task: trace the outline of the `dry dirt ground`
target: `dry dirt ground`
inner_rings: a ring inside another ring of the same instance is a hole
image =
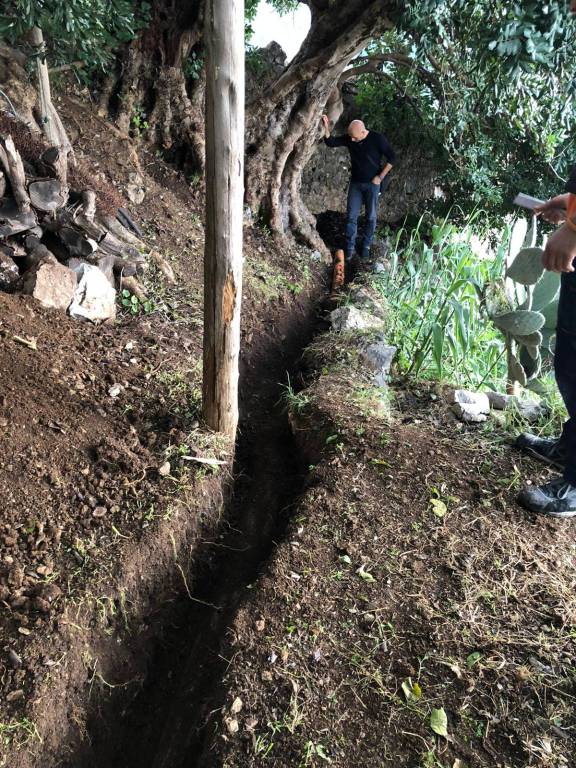
[[[548,471],[516,453],[499,430],[465,427],[450,415],[445,391],[425,384],[411,389],[392,389],[383,396],[371,387],[358,368],[355,347],[348,339],[325,333],[308,349],[308,387],[289,398],[293,428],[311,466],[306,491],[294,510],[289,529],[231,626],[223,654],[229,666],[215,701],[204,752],[197,764],[208,768],[301,768],[305,766],[425,768],[524,768],[529,765],[562,768],[576,765],[576,527],[569,521],[556,521],[531,515],[515,504],[515,494],[523,478],[545,479]],[[445,716],[445,735],[437,735],[432,727]]]
[[[151,629],[148,612],[174,592],[174,573],[182,590],[182,578],[197,542],[207,537],[218,520],[229,467],[218,470],[195,462],[193,457],[230,458],[228,447],[199,423],[202,329],[202,190],[142,146],[126,138],[100,117],[83,93],[62,96],[59,105],[77,155],[104,187],[115,187],[146,234],[146,242],[168,258],[178,277],[177,286],[168,286],[152,265],[144,280],[151,304],[124,311],[116,325],[96,327],[71,320],[61,313],[45,310],[28,298],[0,294],[0,666],[0,766],[58,765],[63,747],[82,740],[92,688],[138,679]],[[307,250],[280,251],[263,230],[247,227],[243,329],[244,368],[261,346],[277,340],[278,317],[296,307],[323,270]],[[140,206],[131,205],[124,195],[133,173],[140,173],[147,194]]]

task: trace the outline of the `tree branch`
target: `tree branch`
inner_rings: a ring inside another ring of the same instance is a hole
[[[381,68],[382,64],[388,63],[392,63],[411,70],[424,82],[430,87],[442,102],[444,101],[440,80],[437,76],[416,63],[414,60],[405,54],[399,53],[391,53],[373,56],[363,57],[355,61],[365,61],[365,65],[355,66],[344,71],[339,80],[339,87],[345,82],[360,75],[369,73],[376,74],[384,74]]]

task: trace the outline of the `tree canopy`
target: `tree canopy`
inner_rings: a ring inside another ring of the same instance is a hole
[[[12,43],[21,42],[33,26],[42,28],[48,43],[52,60],[62,64],[68,61],[81,61],[91,70],[104,67],[116,54],[119,48],[134,37],[138,29],[146,25],[150,8],[150,2],[135,3],[130,0],[46,0],[6,0],[0,12],[0,37]]]
[[[539,196],[558,190],[574,157],[572,133],[576,117],[572,71],[576,50],[576,23],[570,18],[566,2],[506,2],[502,0],[418,0],[412,3],[382,3],[382,9],[396,8],[387,32],[374,34],[342,75],[340,85],[349,80],[356,83],[358,110],[373,127],[388,131],[401,149],[415,140],[436,157],[443,171],[441,183],[449,198],[465,208],[481,205],[494,214],[502,211],[513,193],[520,189]],[[34,25],[43,28],[53,63],[82,60],[90,71],[103,68],[150,20],[152,2],[135,3],[131,0],[7,0],[0,11],[0,37],[12,42],[20,40]],[[345,0],[246,0],[246,32],[249,40],[258,7],[265,1],[282,14],[293,10],[302,2],[312,8],[313,19],[335,17],[346,5]],[[202,57],[194,50],[194,62],[183,62],[183,75],[190,80],[197,78]],[[320,25],[317,32],[324,34],[325,26]],[[297,65],[306,71],[298,56]]]
[[[572,72],[576,49],[576,25],[568,15],[565,3],[523,3],[453,0],[422,0],[410,6],[398,28],[376,41],[352,64],[365,72],[358,77],[358,104],[367,119],[401,137],[424,142],[446,168],[442,181],[451,197],[465,208],[481,205],[497,213],[519,188],[539,196],[558,190],[573,158],[573,128],[576,121]]]

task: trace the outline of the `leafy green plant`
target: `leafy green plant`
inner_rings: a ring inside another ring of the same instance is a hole
[[[185,61],[183,65],[183,69],[186,79],[197,80],[199,79],[204,65],[204,60],[203,56],[195,51],[192,51],[188,58]]]
[[[141,313],[139,312],[148,313],[154,311],[154,303],[148,299],[142,301],[128,290],[124,289],[121,295],[121,305],[134,315]]]
[[[495,280],[502,273],[505,256],[504,248],[500,244],[492,257],[482,253],[477,233],[480,228],[480,213],[474,213],[460,229],[445,219],[433,224],[429,235],[425,234],[422,218],[413,231],[400,230],[391,248],[391,265],[389,270],[377,280],[376,287],[387,301],[389,309],[388,341],[399,348],[399,368],[414,377],[446,379],[458,384],[476,388],[486,384],[496,386],[505,376],[504,344],[499,332],[487,321],[481,300],[484,283]]]
[[[520,386],[542,392],[541,374],[544,360],[552,354],[557,317],[560,276],[556,273],[545,271],[542,260],[544,250],[535,246],[537,238],[537,225],[535,217],[529,229],[525,219],[518,219],[513,227],[509,243],[505,279],[498,281],[490,287],[487,300],[488,308],[494,325],[504,334],[507,363],[507,384],[509,392],[514,392]]]
[[[43,31],[47,40],[49,60],[59,63],[66,63],[73,60],[80,60],[89,71],[103,70],[123,44],[129,41],[148,23],[150,16],[150,2],[135,4],[129,0],[47,0],[38,3],[27,0],[5,0],[0,11],[0,37],[12,43],[20,43],[33,26],[39,26]]]
[[[288,375],[287,383],[280,386],[283,392],[282,399],[287,410],[296,414],[300,414],[311,404],[311,397],[305,392],[299,392],[295,391]]]
[[[386,132],[395,148],[422,152],[419,169],[432,160],[438,171],[437,178],[449,205],[454,201],[469,211],[480,205],[491,217],[501,217],[518,189],[542,197],[557,193],[557,176],[565,177],[572,159],[574,109],[572,72],[576,40],[574,25],[565,1],[513,3],[497,0],[417,0],[408,4],[398,26],[375,39],[354,63],[362,71],[369,55],[379,71],[361,74],[356,81],[358,111],[372,128]],[[447,205],[438,199],[436,205]]]
[[[136,108],[132,116],[131,121],[131,126],[136,136],[140,136],[141,134],[146,132],[149,128],[149,124],[143,111],[142,108]]]

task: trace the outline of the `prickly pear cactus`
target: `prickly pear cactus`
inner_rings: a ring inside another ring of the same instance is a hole
[[[508,387],[511,391],[518,385],[539,391],[543,358],[553,353],[560,284],[560,275],[545,271],[542,263],[543,249],[536,246],[537,236],[537,224],[534,216],[529,228],[525,219],[518,219],[512,230],[507,260],[505,280],[499,293],[499,303],[487,306],[493,322],[505,335],[508,366]]]

